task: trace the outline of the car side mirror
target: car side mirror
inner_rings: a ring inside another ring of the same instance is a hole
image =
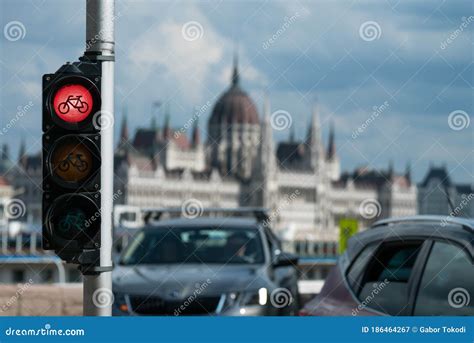
[[[274,267],[280,267],[293,266],[293,267],[297,266],[299,258],[296,255],[282,252],[278,255],[277,255],[273,264]]]

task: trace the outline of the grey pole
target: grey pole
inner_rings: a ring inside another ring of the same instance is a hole
[[[114,0],[87,0],[86,11],[87,15],[86,22],[86,55],[95,57],[101,61],[102,68],[101,91],[101,116],[102,120],[101,135],[101,237],[100,267],[112,267],[112,218],[113,196],[113,130],[114,106]],[[111,270],[97,275],[84,275],[83,294],[83,315],[88,316],[111,316],[113,300]]]

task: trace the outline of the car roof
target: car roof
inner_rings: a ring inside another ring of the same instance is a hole
[[[461,226],[467,230],[474,232],[474,219],[470,218],[455,217],[451,216],[431,215],[419,215],[417,216],[413,216],[393,218],[381,220],[374,223],[370,228],[373,228],[386,225],[415,223],[437,223],[446,225],[450,224],[457,225]]]
[[[348,254],[352,257],[356,255],[370,243],[380,241],[412,239],[414,240],[435,239],[450,240],[455,241],[469,248],[469,250],[474,251],[474,234],[473,224],[471,220],[463,218],[452,218],[445,216],[413,216],[409,217],[404,217],[382,220],[375,223],[368,229],[350,238],[347,249]]]
[[[146,229],[160,228],[167,227],[167,228],[172,227],[176,228],[181,227],[200,227],[220,227],[227,228],[231,227],[235,229],[241,228],[244,229],[253,228],[257,228],[258,224],[257,220],[253,218],[231,217],[200,217],[198,218],[175,218],[165,219],[149,223],[146,227]]]

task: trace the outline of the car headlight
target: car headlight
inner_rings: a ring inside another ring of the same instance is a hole
[[[261,288],[255,291],[247,291],[242,293],[241,295],[240,304],[241,306],[250,305],[262,305],[260,306],[266,305],[266,304],[268,300],[268,292],[266,288]]]

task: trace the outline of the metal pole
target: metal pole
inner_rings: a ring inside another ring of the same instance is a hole
[[[92,56],[96,55],[101,62],[102,70],[101,93],[102,100],[101,115],[107,123],[113,123],[114,101],[114,0],[87,0],[86,11],[86,54]],[[113,125],[102,125],[101,132],[101,236],[100,267],[106,267],[112,266],[112,218],[113,196]],[[88,316],[111,316],[113,299],[112,288],[111,271],[93,275],[84,275],[83,302],[83,315]]]

